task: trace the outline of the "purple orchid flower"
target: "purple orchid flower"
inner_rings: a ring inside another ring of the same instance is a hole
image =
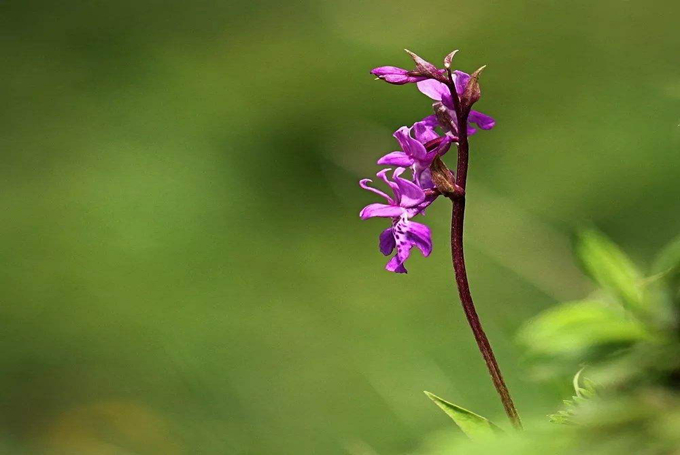
[[[410,128],[405,126],[398,129],[393,135],[401,147],[401,151],[396,151],[386,154],[376,164],[407,167],[412,167],[415,183],[421,188],[426,189],[433,188],[434,184],[431,179],[429,167],[434,159],[445,154],[454,140],[450,135],[440,136],[436,133],[435,128],[438,124],[437,117],[429,116],[419,122],[417,122]],[[415,138],[410,134],[414,132]]]
[[[453,101],[449,87],[445,84],[433,79],[416,82],[419,91],[435,101],[439,101],[453,113],[454,109]],[[480,128],[484,130],[492,129],[495,125],[495,119],[478,111],[471,110],[468,119],[470,123],[474,123]],[[470,75],[464,72],[456,70],[454,73],[454,82],[458,96],[462,94],[469,79]],[[468,127],[468,135],[475,134],[477,130],[472,127]],[[455,114],[451,116],[455,119]]]
[[[386,270],[397,273],[409,273],[404,265],[405,261],[409,258],[411,249],[415,246],[419,249],[425,257],[429,256],[432,250],[431,232],[429,227],[423,224],[412,221],[403,216],[398,219],[393,221],[393,226],[385,230],[380,234],[379,243],[380,251],[386,256],[392,253],[395,248],[397,252],[388,262],[385,267]]]
[[[379,246],[382,253],[389,256],[396,248],[396,253],[385,266],[387,270],[398,273],[406,273],[405,262],[414,246],[420,249],[424,256],[428,256],[432,249],[431,235],[428,226],[411,221],[417,215],[424,214],[424,210],[441,194],[433,181],[431,168],[436,159],[448,151],[452,143],[459,142],[459,132],[453,94],[460,100],[471,78],[469,74],[456,70],[451,73],[456,94],[451,93],[448,73],[455,51],[446,56],[444,60],[445,69],[440,69],[408,50],[415,63],[415,69],[411,70],[390,66],[376,67],[370,72],[379,79],[395,85],[415,83],[421,92],[436,102],[432,106],[435,113],[408,127],[401,127],[393,134],[401,149],[387,154],[378,160],[379,165],[397,166],[390,181],[387,176],[388,168],[376,174],[392,189],[393,197],[369,186],[370,179],[360,180],[361,187],[386,199],[387,203],[377,203],[366,206],[360,213],[361,220],[376,217],[391,218],[392,226],[381,233]],[[473,109],[468,116],[468,135],[476,134],[477,128],[488,130],[495,126],[495,119]],[[409,167],[413,173],[412,182],[400,176]],[[474,102],[480,97],[477,90],[474,101],[468,94],[466,100]],[[475,90],[476,85],[472,85],[470,90]]]
[[[425,191],[412,182],[399,177],[406,170],[402,167],[397,167],[393,173],[391,182],[386,175],[391,169],[385,169],[377,173],[378,177],[384,181],[391,189],[394,196],[390,197],[385,193],[369,186],[371,179],[364,179],[360,181],[360,186],[385,198],[388,204],[375,203],[367,206],[360,212],[360,219],[366,219],[376,217],[392,218],[392,226],[381,233],[379,239],[379,249],[386,256],[390,254],[396,249],[396,253],[387,264],[385,268],[389,271],[397,273],[407,273],[404,263],[409,258],[411,249],[415,246],[427,257],[432,252],[432,244],[430,228],[425,225],[409,220],[414,216],[422,212],[435,198],[426,196]]]

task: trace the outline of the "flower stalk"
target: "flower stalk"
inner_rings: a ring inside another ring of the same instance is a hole
[[[467,122],[466,107],[461,105],[450,69],[446,68],[450,79],[448,83],[452,96],[454,108],[458,122],[458,156],[456,174],[456,185],[462,189],[462,193],[456,197],[450,197],[452,204],[451,231],[451,247],[453,267],[460,298],[465,315],[473,333],[476,342],[485,362],[495,387],[499,395],[508,418],[517,429],[522,429],[521,421],[503,377],[499,366],[490,343],[486,335],[476,310],[470,290],[466,269],[464,254],[463,234],[464,230],[465,192],[468,168],[469,146],[467,130]]]
[[[464,258],[463,237],[466,186],[469,150],[468,137],[480,130],[491,130],[495,125],[495,119],[471,108],[482,97],[478,79],[484,67],[470,74],[458,70],[452,71],[451,66],[456,50],[444,58],[444,69],[439,68],[415,54],[407,50],[415,64],[415,69],[411,70],[390,66],[374,68],[371,73],[381,80],[394,85],[415,84],[419,91],[434,101],[432,105],[434,113],[408,127],[402,126],[393,135],[401,148],[380,158],[376,164],[397,166],[390,180],[387,176],[388,169],[384,169],[376,175],[392,190],[393,197],[368,185],[372,181],[365,179],[360,181],[361,187],[384,198],[388,204],[376,203],[367,206],[359,213],[362,219],[377,217],[391,219],[391,226],[379,235],[379,249],[386,256],[396,253],[384,267],[390,272],[408,273],[404,265],[414,247],[428,257],[432,250],[431,230],[425,225],[412,221],[414,217],[422,217],[427,209],[440,195],[452,200],[451,237],[452,262],[461,302],[467,319],[508,417],[516,428],[522,428],[519,416],[511,398],[492,349],[476,311],[469,287]],[[441,160],[453,143],[457,148],[457,166],[455,174]],[[411,181],[402,177],[408,168],[411,172]]]

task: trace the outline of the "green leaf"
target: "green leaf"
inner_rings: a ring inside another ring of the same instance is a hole
[[[533,355],[561,355],[571,357],[583,356],[585,351],[595,348],[618,348],[651,338],[644,325],[621,308],[594,301],[578,301],[560,304],[538,315],[523,326],[518,335],[518,339]]]
[[[680,273],[680,237],[678,237],[660,251],[656,259],[652,268],[652,272],[656,274],[670,274]]]
[[[429,392],[425,391],[424,393],[451,418],[462,431],[471,439],[475,440],[488,439],[502,430],[487,419],[477,414],[449,402]]]
[[[584,269],[595,282],[621,300],[630,310],[647,312],[643,299],[642,286],[642,276],[628,256],[615,244],[602,234],[594,230],[588,230],[579,234],[576,245],[576,253]]]
[[[680,236],[661,250],[653,264],[652,271],[655,275],[654,278],[659,277],[667,286],[673,299],[680,304]]]

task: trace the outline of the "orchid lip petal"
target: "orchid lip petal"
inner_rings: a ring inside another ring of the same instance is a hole
[[[423,224],[411,221],[408,224],[407,236],[422,253],[426,257],[430,255],[432,251],[432,246],[431,231],[429,227]]]
[[[393,233],[393,228],[391,227],[386,229],[380,234],[379,239],[379,248],[382,254],[386,256],[392,253],[396,245]]]
[[[386,265],[385,269],[392,272],[397,273],[401,273],[405,274],[408,273],[406,268],[404,267],[403,262],[400,261],[397,256],[394,256]]]
[[[393,234],[396,246],[396,254],[388,263],[386,267],[388,270],[399,273],[406,273],[406,269],[403,265],[410,256],[410,252],[414,244],[408,235],[408,223],[406,217],[402,217],[393,224]]]

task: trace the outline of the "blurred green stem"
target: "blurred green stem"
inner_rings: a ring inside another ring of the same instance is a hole
[[[463,194],[452,198],[451,241],[452,261],[461,302],[467,319],[486,364],[494,385],[500,397],[506,413],[514,426],[518,429],[522,429],[521,421],[502,375],[489,341],[484,331],[473,301],[470,290],[467,275],[464,256],[463,235],[465,203],[465,191],[468,167],[469,147],[467,129],[467,115],[461,108],[452,75],[449,69],[449,88],[451,92],[457,117],[458,143],[458,157],[455,183],[463,190]]]

